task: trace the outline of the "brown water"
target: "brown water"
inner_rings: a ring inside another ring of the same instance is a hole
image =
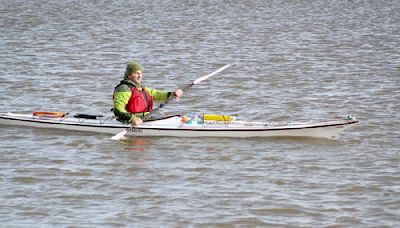
[[[225,139],[133,138],[120,142],[111,141],[107,135],[0,126],[0,225],[7,227],[53,226],[104,227],[235,227],[397,227],[400,223],[399,121],[400,117],[400,1],[392,1],[214,1],[13,1],[1,0],[0,5],[0,92],[1,111],[28,112],[35,110],[67,111],[93,114],[110,113],[112,90],[122,77],[126,63],[132,60],[140,61],[145,68],[145,83],[156,88],[171,90],[182,86],[196,78],[208,74],[224,64],[231,63],[231,68],[188,91],[180,101],[168,106],[164,112],[185,114],[202,113],[233,114],[244,120],[289,121],[326,119],[350,115],[358,118],[362,124],[333,141],[310,139]]]

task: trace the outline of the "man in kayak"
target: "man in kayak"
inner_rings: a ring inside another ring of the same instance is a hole
[[[173,97],[173,96],[182,97],[183,92],[180,88],[174,92],[166,92],[146,87],[141,82],[143,75],[143,68],[137,63],[129,63],[126,68],[124,79],[114,88],[113,101],[114,105],[113,110],[119,121],[135,123],[133,124],[138,125],[143,123],[142,118],[152,111],[153,101],[160,102],[164,102]]]

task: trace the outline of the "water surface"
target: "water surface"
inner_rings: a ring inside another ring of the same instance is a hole
[[[110,114],[112,90],[123,76],[126,63],[133,60],[141,63],[145,69],[145,84],[160,89],[173,90],[228,63],[232,64],[231,68],[188,91],[181,100],[166,107],[165,113],[199,114],[204,113],[231,114],[243,120],[288,121],[332,119],[338,117],[355,116],[362,122],[359,126],[343,134],[336,140],[300,139],[232,139],[132,138],[119,142],[111,141],[107,135],[18,127],[0,126],[0,222],[9,227],[55,226],[106,227],[130,226],[141,227],[183,227],[187,226],[214,227],[244,226],[251,227],[394,227],[400,223],[399,125],[400,113],[399,77],[400,69],[400,5],[398,1],[304,1],[298,2],[274,1],[87,1],[4,1],[0,2],[0,99],[2,112],[29,112],[37,110],[62,111],[96,114]]]

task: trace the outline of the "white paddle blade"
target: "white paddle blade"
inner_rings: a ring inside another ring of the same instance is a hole
[[[226,65],[207,75],[197,79],[194,82],[193,80],[193,84],[197,84],[201,82],[202,81],[203,81],[216,74],[219,73],[224,70],[230,66],[230,64],[226,64]]]
[[[118,133],[112,137],[110,138],[113,140],[121,140],[126,135],[127,131],[126,128],[125,130]]]

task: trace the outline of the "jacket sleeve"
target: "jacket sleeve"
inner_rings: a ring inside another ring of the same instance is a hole
[[[119,119],[119,120],[126,121],[130,121],[132,117],[132,113],[127,112],[126,107],[132,94],[132,93],[129,87],[125,85],[121,85],[116,88],[114,92],[114,105],[113,109],[114,113]]]
[[[154,101],[159,102],[163,102],[167,101],[167,100],[175,95],[175,93],[173,92],[167,92],[150,88],[146,87],[146,90],[148,90]]]

